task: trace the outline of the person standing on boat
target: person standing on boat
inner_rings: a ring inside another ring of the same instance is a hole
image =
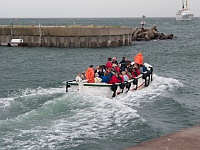
[[[106,68],[112,68],[112,60],[111,62],[112,58],[109,57],[107,63],[106,64]]]
[[[121,64],[121,71],[125,71],[125,69],[127,62],[125,58],[126,57],[122,57],[122,61],[118,64]]]
[[[112,59],[112,64],[114,64],[118,65],[117,59],[118,58],[114,57]]]
[[[86,71],[86,78],[88,81],[86,82],[90,83],[94,83],[95,82],[94,79],[94,72],[93,65],[90,65],[88,69]]]

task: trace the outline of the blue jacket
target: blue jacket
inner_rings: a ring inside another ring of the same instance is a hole
[[[103,83],[107,83],[108,81],[108,76],[103,76],[99,77],[101,78]]]

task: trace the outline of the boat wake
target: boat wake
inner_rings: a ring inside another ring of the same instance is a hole
[[[154,78],[150,85],[147,87],[140,90],[134,91],[133,92],[131,91],[127,94],[121,95],[115,99],[118,101],[120,101],[129,104],[130,102],[131,106],[139,107],[141,102],[146,102],[146,103],[154,101],[154,97],[155,98],[159,96],[164,96],[171,93],[172,92],[176,89],[183,86],[183,84],[179,81],[175,79],[171,78],[167,78],[159,76],[158,77],[155,73],[153,76],[153,78]]]
[[[127,136],[125,129],[132,127],[139,122],[141,123],[145,123],[145,119],[141,118],[137,111],[137,107],[142,107],[142,103],[149,103],[154,101],[157,96],[169,94],[179,87],[183,86],[177,79],[160,77],[154,74],[154,80],[149,87],[122,95],[112,99],[98,96],[91,96],[74,93],[65,93],[65,87],[44,89],[43,88],[20,90],[20,92],[15,92],[7,98],[1,98],[0,101],[1,113],[5,113],[1,119],[0,124],[3,137],[1,141],[4,145],[9,145],[9,148],[38,149],[53,149],[58,148],[58,149],[75,147],[89,142],[91,143],[95,143],[97,139],[109,139],[114,137],[117,135],[118,138]],[[13,133],[3,132],[7,127],[7,131],[11,130]],[[15,139],[15,141],[11,143],[10,139]],[[86,140],[90,138],[90,142]]]

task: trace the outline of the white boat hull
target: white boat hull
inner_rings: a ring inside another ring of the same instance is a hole
[[[141,89],[149,85],[152,80],[152,68],[149,64],[149,71],[143,74],[140,74],[137,78],[129,80],[128,82],[118,83],[114,84],[100,83],[87,83],[87,81],[85,80],[81,82],[71,81],[67,81],[66,90],[66,92],[70,91],[71,92],[76,92],[89,95],[103,96],[104,97],[111,98],[123,93],[127,93],[128,91],[132,91]],[[67,88],[70,87],[69,89]]]
[[[0,45],[3,46],[8,46],[8,43],[4,42],[0,42],[2,43]]]
[[[188,21],[193,20],[193,18],[194,14],[181,15],[180,13],[180,15],[176,15],[176,20],[179,21]]]
[[[16,47],[20,45],[17,43],[10,43],[11,47]]]
[[[181,10],[179,10],[176,14],[176,20],[180,21],[178,20],[182,21],[181,20],[183,21],[192,20],[194,15],[195,14],[191,11],[190,10],[189,8],[188,10],[188,1],[186,0],[186,6],[185,8],[184,3],[183,1],[183,6]]]

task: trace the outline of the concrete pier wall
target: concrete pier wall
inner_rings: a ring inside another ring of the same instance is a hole
[[[181,130],[167,135],[162,136],[158,138],[143,142],[135,146],[128,148],[124,149],[127,150],[200,150],[200,125],[198,125],[193,127],[184,129]]]
[[[42,26],[39,30],[39,26],[0,26],[0,42],[6,43],[10,43],[11,39],[18,38],[22,38],[28,45],[29,46],[34,46],[57,47],[78,47],[82,48],[87,47],[114,47],[119,46],[128,45],[132,42],[132,38],[133,28],[129,27],[101,27],[79,26],[77,27],[73,26],[69,27],[61,26]],[[40,31],[41,28],[41,33]]]

